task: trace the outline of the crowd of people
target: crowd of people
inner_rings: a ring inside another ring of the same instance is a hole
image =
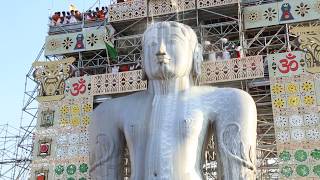
[[[87,12],[83,13],[79,12],[78,10],[64,11],[60,12],[56,12],[50,17],[49,17],[52,26],[60,25],[69,24],[80,22],[84,20],[88,21],[103,20],[107,17],[108,9],[107,7],[101,7],[101,9],[98,7],[97,6],[95,10],[88,10]]]

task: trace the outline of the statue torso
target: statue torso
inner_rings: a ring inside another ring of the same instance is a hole
[[[186,179],[194,180],[201,179],[200,172],[196,172],[200,169],[200,162],[202,147],[208,125],[208,118],[206,113],[203,109],[203,105],[200,98],[190,98],[190,92],[185,92],[178,95],[157,95],[145,94],[143,100],[135,101],[130,114],[121,115],[123,131],[130,151],[132,172],[132,180],[170,179],[171,180],[179,179],[188,180]]]

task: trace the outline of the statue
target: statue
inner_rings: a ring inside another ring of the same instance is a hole
[[[199,74],[202,57],[202,52],[195,33],[190,27],[176,22],[160,22],[151,25],[144,34],[143,40],[144,62],[145,72],[148,78],[148,89],[128,96],[112,99],[104,102],[95,109],[93,115],[93,122],[89,128],[90,142],[90,174],[94,180],[119,180],[120,158],[120,151],[126,141],[129,149],[131,164],[131,180],[203,180],[200,164],[205,142],[208,135],[208,129],[213,126],[217,151],[219,179],[228,180],[255,180],[255,171],[256,129],[257,121],[255,104],[250,95],[241,90],[230,88],[198,87],[193,86],[191,72]]]

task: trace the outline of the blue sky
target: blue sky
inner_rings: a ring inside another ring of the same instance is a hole
[[[20,122],[22,104],[23,100],[25,77],[42,46],[46,37],[48,28],[48,16],[53,12],[67,10],[70,4],[74,4],[80,10],[87,9],[97,2],[98,7],[99,1],[95,0],[12,0],[8,1],[2,1],[0,13],[2,20],[0,23],[1,40],[0,45],[0,60],[1,64],[0,77],[0,124],[8,124],[18,127]],[[101,5],[105,6],[110,0],[100,1]]]

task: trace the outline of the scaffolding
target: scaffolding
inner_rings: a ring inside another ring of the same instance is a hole
[[[47,61],[54,61],[70,57],[76,57],[74,64],[80,77],[85,74],[92,75],[102,75],[109,72],[112,67],[126,65],[138,66],[142,63],[142,33],[150,23],[158,21],[178,21],[191,26],[196,32],[204,50],[204,57],[208,60],[213,52],[217,54],[221,53],[227,48],[232,52],[238,46],[242,47],[246,57],[255,56],[262,56],[264,73],[260,78],[248,78],[232,80],[225,79],[220,82],[208,83],[220,87],[236,87],[249,92],[256,102],[258,113],[257,144],[257,179],[279,179],[279,165],[277,156],[269,77],[267,69],[267,63],[264,57],[268,54],[294,50],[298,49],[296,37],[289,35],[289,24],[276,25],[250,29],[243,29],[243,8],[263,4],[278,2],[274,0],[263,1],[251,0],[244,1],[234,0],[221,1],[211,0],[183,0],[166,2],[158,0],[152,1],[137,0],[121,3],[114,3],[109,6],[109,20],[87,24],[84,22],[77,25],[53,27],[49,27],[49,35],[77,32],[88,27],[103,28],[110,24],[117,31],[112,37],[118,53],[118,58],[112,61],[105,49],[44,56]],[[0,178],[17,179],[27,176],[31,158],[33,133],[37,114],[37,108],[34,100],[37,95],[38,86],[32,76],[33,69],[31,68],[26,77],[26,86],[23,113],[23,123],[20,130],[15,129],[16,133],[12,134],[9,125],[1,126],[4,139],[1,153],[9,158],[2,157]],[[217,164],[215,160],[214,137],[212,136],[207,139],[208,144],[203,157],[203,176],[208,180],[217,179]],[[130,175],[130,163],[128,149],[123,149],[123,179],[128,179]],[[94,100],[95,106],[105,99],[127,95],[127,92],[114,92],[105,94],[97,94]],[[42,57],[45,46],[43,46],[36,60]],[[302,23],[295,23],[291,26],[302,26]],[[221,41],[224,37],[228,42]],[[9,164],[8,168],[3,166]],[[175,2],[179,4],[169,4]]]

